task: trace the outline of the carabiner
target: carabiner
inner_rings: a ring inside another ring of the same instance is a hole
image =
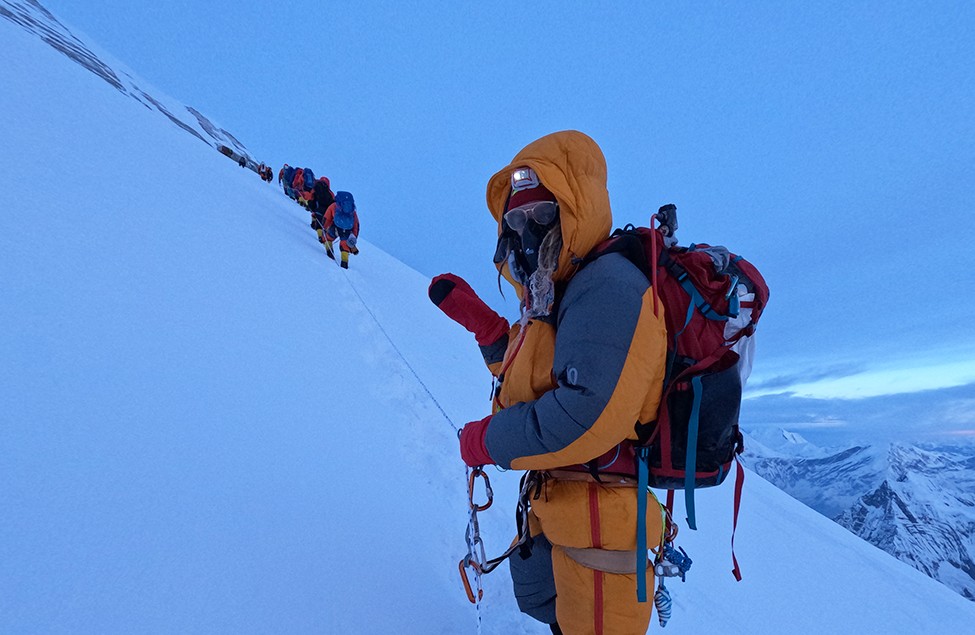
[[[474,571],[475,578],[480,575],[479,567],[475,562],[471,561],[469,557],[464,557],[459,562],[459,571],[464,585],[465,591],[470,602],[475,604],[483,598],[483,589],[478,585],[477,593],[476,597],[466,570],[469,564]]]
[[[470,473],[468,485],[469,495],[469,506],[476,512],[484,511],[489,508],[493,502],[493,493],[488,476],[481,467],[475,467]],[[474,502],[474,498],[475,482],[477,477],[483,478],[486,498],[486,503],[479,505]]]

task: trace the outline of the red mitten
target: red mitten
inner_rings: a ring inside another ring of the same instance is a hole
[[[490,415],[479,421],[470,422],[462,428],[460,435],[460,449],[462,460],[468,465],[472,467],[494,463],[486,448],[485,439],[487,428],[491,418]]]
[[[509,331],[509,323],[484,303],[463,279],[453,274],[447,273],[434,277],[427,292],[431,300],[449,317],[474,334],[478,344],[482,346],[488,346],[495,343]]]

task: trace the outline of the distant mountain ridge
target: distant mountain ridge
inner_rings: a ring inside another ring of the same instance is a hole
[[[234,135],[215,124],[197,110],[174,101],[168,97],[154,96],[137,84],[137,79],[114,60],[106,61],[105,56],[97,54],[36,0],[0,0],[0,16],[18,25],[70,59],[94,74],[123,94],[166,117],[176,126],[214,148],[224,145],[234,150],[237,154],[246,158],[249,166],[256,166],[256,162],[248,150]]]
[[[781,430],[764,436],[747,439],[743,462],[764,478],[857,535],[951,588],[975,602],[975,446],[943,446],[920,447],[898,443],[882,446],[859,446],[837,450],[817,448],[797,435]]]

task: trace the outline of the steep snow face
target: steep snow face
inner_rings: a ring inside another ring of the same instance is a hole
[[[0,24],[0,121],[6,122],[1,151],[15,166],[44,166],[47,181],[21,169],[0,171],[0,545],[0,633],[474,633],[479,616],[462,591],[456,564],[466,550],[467,501],[454,428],[489,412],[489,380],[471,336],[442,315],[426,298],[427,280],[369,243],[369,188],[357,192],[364,228],[361,253],[344,272],[324,257],[303,211],[279,193],[8,20]],[[975,605],[856,537],[749,472],[735,544],[745,579],[737,584],[730,574],[731,484],[697,493],[698,532],[683,530],[677,540],[695,561],[686,583],[669,584],[676,605],[666,633],[690,633],[963,632],[975,622]],[[518,613],[504,567],[486,578],[480,625],[485,633],[537,633],[546,629]],[[481,516],[481,531],[490,556],[504,549],[513,535],[512,516],[518,474],[490,471],[496,504]]]
[[[257,166],[245,146],[230,133],[216,125],[196,109],[178,103],[139,80],[122,64],[79,38],[36,0],[0,0],[0,16],[19,26],[71,60],[103,80],[122,94],[132,98],[147,108],[164,116],[178,128],[211,146],[225,145],[233,149],[239,155],[245,157],[252,166]]]
[[[102,632],[259,633],[458,633],[473,627],[475,616],[460,587],[456,564],[465,551],[465,482],[451,423],[487,414],[489,379],[467,332],[451,328],[426,298],[427,279],[361,241],[362,255],[346,273],[325,258],[303,210],[260,180],[13,24],[0,19],[0,85],[1,156],[20,168],[0,171],[0,522],[0,633]],[[517,633],[523,626],[501,574],[486,581],[485,619],[501,630]],[[489,546],[509,540],[509,514],[497,513],[481,521]],[[436,405],[414,374],[415,369],[437,393]],[[493,479],[502,494],[510,474]]]
[[[803,455],[788,457],[788,446],[781,445],[778,452],[764,455],[760,444],[750,447],[745,460],[750,467],[782,489],[871,543],[971,599],[975,598],[975,449],[968,445],[928,449],[892,443],[887,448],[855,447],[812,460]]]

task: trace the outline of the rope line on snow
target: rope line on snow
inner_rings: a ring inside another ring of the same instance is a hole
[[[342,277],[344,277],[364,308],[365,308],[394,350],[423,389],[448,423],[455,431],[459,433],[459,429],[450,418],[432,392],[418,374],[405,356],[395,343],[376,316],[365,301],[352,282],[348,275]]]
[[[344,276],[350,287],[392,347],[448,423],[459,435],[460,430],[450,418],[431,391],[415,370],[406,357],[393,340],[352,282],[348,275]],[[481,597],[483,593],[479,572],[475,574],[477,594],[475,602],[476,618],[476,635],[482,635],[482,624]],[[476,513],[477,509],[471,500],[471,508],[467,534],[468,552],[469,557],[474,546],[471,541],[471,530],[477,531]],[[472,490],[468,489],[468,495],[472,496]],[[468,476],[470,469],[465,466]]]

